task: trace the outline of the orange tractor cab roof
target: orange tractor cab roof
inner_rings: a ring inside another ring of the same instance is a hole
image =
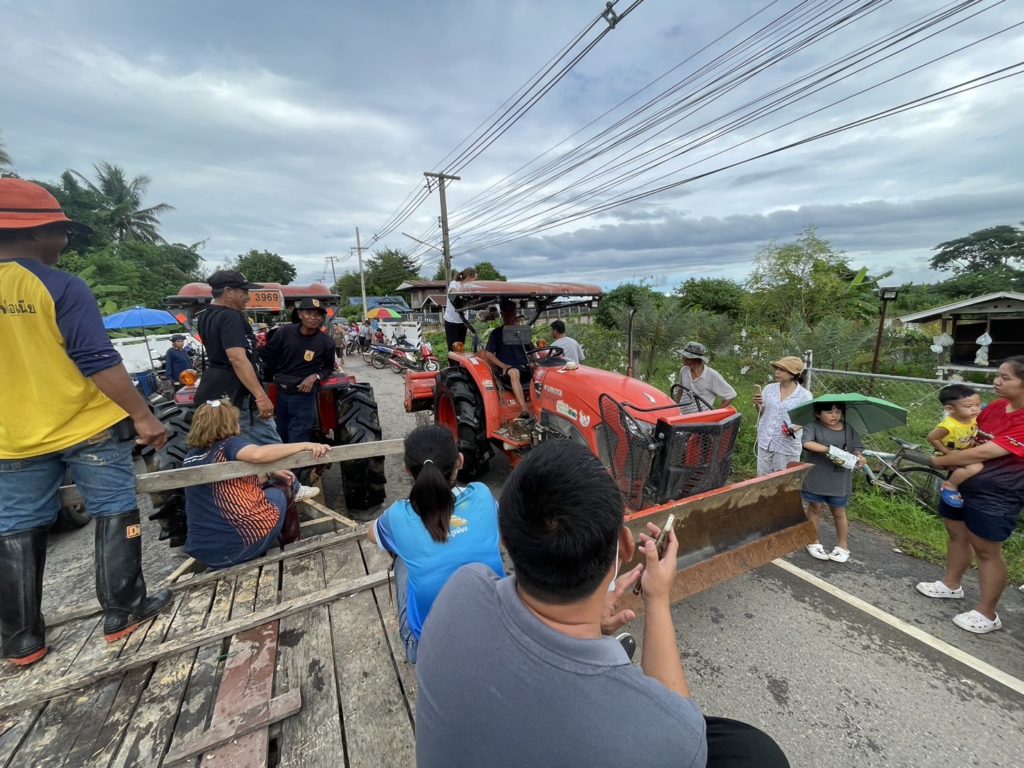
[[[328,318],[335,316],[335,308],[340,304],[340,297],[336,294],[331,293],[327,286],[317,283],[302,285],[284,285],[277,283],[263,283],[262,288],[249,290],[249,302],[245,310],[252,312],[282,313],[289,311],[303,298],[315,298],[321,300],[327,307]],[[164,303],[175,315],[179,322],[187,325],[193,315],[212,301],[212,289],[208,283],[188,283],[181,288],[179,294],[165,298]]]
[[[502,300],[525,301],[529,300],[535,303],[538,314],[557,302],[559,306],[569,306],[597,302],[604,294],[603,289],[597,285],[577,283],[520,282],[495,281],[475,281],[463,283],[458,289],[451,291],[449,295],[453,305],[459,311],[483,309]]]

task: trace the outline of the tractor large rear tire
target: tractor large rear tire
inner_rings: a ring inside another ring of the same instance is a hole
[[[142,448],[142,457],[149,472],[180,468],[188,451],[187,439],[195,409],[181,406],[162,396],[152,396],[149,401],[155,415],[169,431],[168,442],[158,452],[149,447]],[[187,520],[184,510],[184,489],[173,489],[152,494],[153,507],[157,510],[150,518],[159,522],[162,530],[160,540],[168,540],[169,546],[176,547],[184,545],[187,534]]]
[[[435,415],[437,423],[449,429],[456,438],[459,450],[463,456],[463,466],[458,475],[459,480],[467,482],[487,473],[493,450],[486,436],[486,420],[482,400],[475,385],[466,371],[458,367],[451,367],[439,372],[435,397]]]
[[[379,441],[383,438],[373,388],[367,383],[355,383],[344,389],[337,390],[335,404],[337,416],[335,439],[337,445],[346,445]],[[340,463],[346,507],[350,510],[367,510],[379,504],[385,499],[384,456],[346,461]]]

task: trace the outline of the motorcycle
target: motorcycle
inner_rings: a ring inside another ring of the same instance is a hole
[[[433,352],[431,344],[423,339],[418,346],[411,344],[405,335],[395,336],[395,345],[388,348],[390,353],[383,362],[390,365],[394,373],[401,374],[407,371],[423,372],[421,371],[435,372],[440,369],[440,364]]]

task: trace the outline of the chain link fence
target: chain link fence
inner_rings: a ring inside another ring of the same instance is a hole
[[[944,417],[943,410],[938,398],[938,391],[953,382],[937,379],[915,378],[816,368],[810,369],[807,386],[815,397],[826,394],[857,393],[885,399],[908,410],[908,423],[906,427],[877,434],[862,436],[866,447],[876,450],[893,451],[896,445],[889,438],[893,436],[926,445],[926,436]],[[978,391],[984,402],[993,399],[993,387],[987,384],[968,384]]]

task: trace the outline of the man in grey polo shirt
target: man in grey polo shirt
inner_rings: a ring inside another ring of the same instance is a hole
[[[552,347],[560,347],[563,351],[562,355],[566,360],[574,362],[578,364],[585,360],[585,355],[581,346],[576,340],[566,335],[566,328],[565,323],[561,320],[556,319],[550,323],[553,338]]]
[[[615,482],[589,450],[570,441],[547,441],[532,451],[507,479],[498,509],[502,540],[514,565],[515,576],[501,579],[483,565],[465,566],[454,575],[435,602],[421,635],[417,665],[417,763],[420,768],[543,766],[762,766],[769,768],[788,766],[785,756],[771,738],[749,725],[719,718],[705,718],[690,696],[670,612],[669,591],[675,575],[678,545],[673,532],[660,560],[653,539],[641,535],[642,565],[617,578],[620,563],[630,560],[637,546],[623,524],[624,506]],[[615,600],[640,580],[643,590],[645,623],[642,666],[633,666],[622,645],[609,635],[636,616],[630,611],[615,611]]]
[[[717,398],[723,401],[716,407],[726,407],[737,397],[736,391],[719,372],[709,366],[707,349],[703,344],[691,340],[680,351],[682,362],[679,381],[686,391],[692,392],[701,398],[705,404],[700,404],[700,409],[714,408]]]

